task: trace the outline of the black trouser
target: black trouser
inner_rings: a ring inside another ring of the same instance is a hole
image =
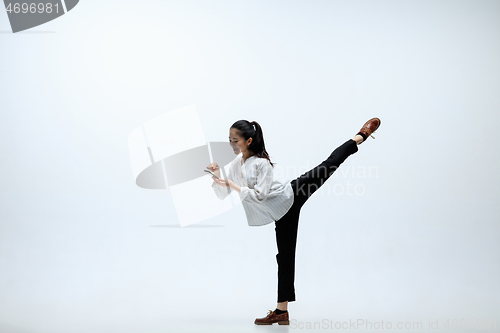
[[[295,276],[295,255],[297,236],[299,217],[301,208],[308,199],[333,173],[348,156],[358,151],[357,143],[354,140],[350,139],[334,150],[328,158],[319,165],[290,182],[294,193],[294,200],[293,204],[287,213],[280,219],[275,222],[276,239],[278,250],[276,257],[278,265],[278,302],[295,301],[294,274]]]

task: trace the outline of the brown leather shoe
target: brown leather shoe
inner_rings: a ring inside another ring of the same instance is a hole
[[[362,133],[368,138],[368,136],[370,136],[375,139],[372,135],[379,127],[381,123],[381,120],[378,118],[372,118],[365,123],[360,131]],[[363,142],[365,141],[364,139]]]
[[[263,318],[259,318],[255,319],[254,323],[257,325],[271,325],[276,322],[280,325],[289,325],[289,315],[288,311],[285,313],[279,315],[274,312],[276,311],[270,310],[269,309],[267,316]]]

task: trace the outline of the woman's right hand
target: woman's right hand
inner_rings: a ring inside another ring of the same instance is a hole
[[[220,175],[220,169],[217,163],[211,163],[208,167],[207,165],[207,169],[213,172],[217,177],[221,178]]]

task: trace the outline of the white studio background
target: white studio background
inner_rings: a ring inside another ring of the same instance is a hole
[[[422,322],[424,331],[430,321],[439,320],[439,331],[458,332],[444,327],[446,319],[494,321],[500,331],[500,306],[499,183],[498,125],[500,121],[500,1],[174,1],[82,0],[70,13],[41,26],[12,35],[6,12],[0,10],[0,154],[0,329],[1,333],[140,332],[241,332],[258,330],[252,321],[276,306],[277,271],[274,226],[249,227],[241,210],[230,211],[191,228],[176,228],[177,218],[168,190],[143,190],[134,184],[127,144],[129,132],[155,116],[192,104],[196,105],[208,141],[226,141],[231,123],[239,119],[256,120],[263,126],[267,150],[278,165],[290,168],[283,178],[292,179],[326,159],[333,149],[354,136],[368,118],[380,117],[382,127],[349,158],[325,185],[337,192],[315,193],[302,209],[297,248],[296,277],[297,301],[289,304],[290,316],[298,322],[366,320],[374,322]]]

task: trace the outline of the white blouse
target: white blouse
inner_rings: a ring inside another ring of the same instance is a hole
[[[270,163],[266,158],[260,158],[254,155],[246,159],[244,164],[242,158],[243,156],[241,152],[231,163],[227,177],[241,188],[239,196],[244,208],[249,226],[262,226],[278,220],[285,215],[292,205],[294,200],[293,191],[290,182],[281,182],[273,178],[273,168]],[[221,186],[213,181],[212,186],[218,198],[222,200],[226,198],[232,189]]]

